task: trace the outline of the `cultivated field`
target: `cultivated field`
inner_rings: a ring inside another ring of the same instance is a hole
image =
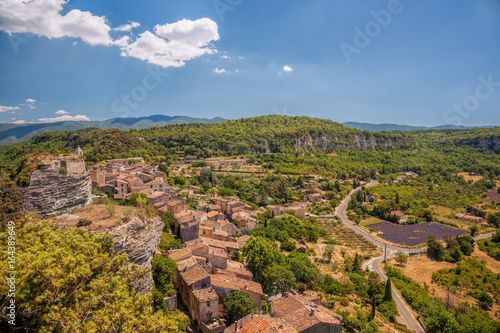
[[[445,236],[458,236],[467,233],[467,231],[446,226],[435,223],[424,223],[408,225],[399,225],[388,222],[378,222],[380,223],[371,224],[370,228],[374,229],[381,232],[378,236],[393,243],[409,246],[414,246],[425,243],[429,235],[432,236],[439,240],[444,239]]]
[[[359,235],[344,225],[339,221],[331,219],[318,219],[318,224],[329,233],[330,236],[341,245],[344,245],[353,249],[361,251],[364,254],[370,254],[374,255],[380,252],[379,248],[366,240],[360,235]]]

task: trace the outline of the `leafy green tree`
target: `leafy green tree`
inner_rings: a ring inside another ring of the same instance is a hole
[[[441,310],[441,311],[437,313],[426,321],[427,331],[431,333],[452,333],[461,332],[460,327],[453,315],[449,312],[445,310]]]
[[[308,256],[304,253],[296,252],[292,252],[286,259],[289,265],[291,270],[295,276],[295,279],[299,282],[306,283],[315,281],[317,274],[317,269],[315,265],[311,262]]]
[[[230,324],[250,314],[256,310],[253,306],[253,302],[251,298],[249,293],[242,291],[234,291],[227,295],[223,300],[225,306],[227,307],[228,311],[229,322]]]
[[[139,294],[147,270],[129,264],[126,254],[114,255],[114,243],[110,233],[92,233],[83,228],[65,228],[53,230],[50,221],[41,221],[27,217],[28,226],[24,228],[18,226],[16,248],[17,252],[16,265],[17,274],[16,315],[16,327],[41,332],[126,332],[135,331],[142,332],[179,331],[177,321],[160,312],[153,312],[151,293]],[[4,282],[9,270],[7,256],[7,233],[3,232],[0,236],[0,274]],[[7,283],[1,283],[0,288],[0,304],[4,309],[10,301]]]
[[[330,262],[332,258],[334,250],[334,247],[331,245],[327,245],[324,249],[323,254],[323,258]]]
[[[175,223],[174,214],[170,211],[168,211],[161,215],[161,219],[164,224],[163,232],[167,232],[172,229]]]
[[[7,221],[16,219],[20,217],[23,203],[24,197],[22,190],[17,186],[15,182],[10,180],[9,175],[0,168],[0,226]]]
[[[493,304],[493,300],[491,296],[485,291],[482,291],[478,296],[477,298],[481,307],[484,309],[486,309],[490,308]]]
[[[444,254],[444,248],[441,243],[436,240],[433,236],[429,236],[427,240],[427,252],[428,256],[437,260],[443,260]]]
[[[254,273],[256,278],[262,278],[263,272],[269,267],[273,265],[278,265],[283,264],[284,258],[282,254],[263,237],[251,237],[245,244],[242,249],[245,256],[248,264]]]
[[[287,292],[294,286],[296,280],[294,274],[288,267],[281,265],[274,265],[267,268],[266,269],[263,274],[264,286],[264,290],[271,292],[275,289],[278,293],[282,293]]]
[[[154,255],[152,262],[152,266],[151,270],[156,289],[165,295],[169,291],[174,288],[173,278],[176,270],[177,266],[176,262],[166,256],[162,256]]]
[[[471,236],[473,237],[477,234],[479,230],[477,225],[473,225],[469,228]]]
[[[406,255],[402,252],[397,252],[396,255],[396,259],[395,257],[396,262],[402,265],[406,264],[408,260],[408,256]]]

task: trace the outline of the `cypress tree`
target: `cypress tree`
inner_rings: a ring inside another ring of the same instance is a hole
[[[376,311],[376,302],[375,295],[373,295],[372,298],[372,306],[371,319],[372,321],[375,317]]]
[[[393,298],[392,297],[392,292],[391,281],[389,277],[386,283],[384,297],[383,299],[385,303],[385,301],[389,302],[392,302]]]

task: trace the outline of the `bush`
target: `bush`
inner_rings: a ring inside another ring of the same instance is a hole
[[[59,173],[66,175],[68,173],[66,168],[65,167],[61,167],[59,170]]]
[[[340,304],[345,307],[349,305],[350,302],[349,301],[347,298],[348,297],[342,297],[340,301]]]
[[[89,225],[93,222],[92,221],[88,219],[79,219],[79,220],[76,226],[79,227],[81,227]]]
[[[395,317],[398,316],[399,312],[398,311],[395,303],[393,302],[384,302],[378,306],[378,310],[381,315],[393,322],[395,321]]]

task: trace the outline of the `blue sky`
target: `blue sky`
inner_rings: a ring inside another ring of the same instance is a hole
[[[117,117],[135,117],[155,114],[234,118],[271,114],[306,115],[334,120],[419,125],[459,124],[464,125],[500,125],[500,2],[496,0],[458,1],[391,0],[387,1],[277,0],[273,1],[249,0],[146,0],[142,1],[40,0],[35,5],[25,4],[20,0],[9,0],[0,5],[0,122],[48,122],[67,119],[102,120]]]

